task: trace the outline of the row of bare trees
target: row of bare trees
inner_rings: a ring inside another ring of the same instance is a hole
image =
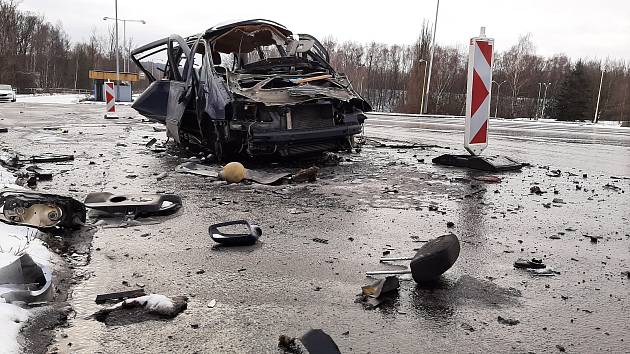
[[[587,119],[594,116],[602,70],[604,70],[599,108],[601,120],[630,120],[630,67],[628,62],[611,60],[572,60],[561,54],[546,58],[536,54],[530,35],[524,35],[507,51],[494,53],[492,100],[491,112],[503,117],[568,117],[567,107],[576,107],[573,97],[578,96],[579,110],[571,113],[577,119]],[[72,43],[60,24],[53,25],[40,16],[20,10],[15,0],[0,0],[0,83],[14,84],[18,89],[33,88],[76,88],[89,89],[91,84],[87,74],[90,69],[112,70],[115,66],[114,34],[112,30],[101,36],[93,32],[87,42]],[[349,76],[355,87],[373,106],[374,110],[418,113],[422,102],[430,53],[431,32],[429,23],[424,22],[416,42],[412,45],[384,44],[375,42],[364,44],[351,41],[338,42],[330,36],[323,41],[330,53],[333,67]],[[463,115],[465,108],[468,48],[436,45],[427,112],[437,114]],[[142,81],[138,87],[145,87]]]
[[[0,69],[0,83],[11,84],[21,90],[33,88],[74,88],[89,89],[91,85],[88,75],[89,70],[94,69],[113,70],[115,63],[115,43],[112,29],[107,34],[99,36],[94,30],[87,42],[72,43],[60,24],[54,25],[47,21],[44,17],[25,11],[21,11],[18,7],[19,3],[13,0],[0,0]]]
[[[563,91],[569,91],[584,98],[586,104],[577,119],[590,119],[594,116],[602,70],[604,71],[599,109],[601,120],[630,120],[630,63],[619,60],[578,59],[573,61],[565,55],[560,54],[547,58],[536,54],[535,47],[530,35],[524,35],[506,51],[494,53],[492,100],[491,112],[501,117],[537,117],[556,118],[563,104],[558,101]],[[375,110],[414,113],[420,112],[426,68],[429,60],[431,32],[428,23],[424,23],[415,45],[406,46],[377,43],[362,44],[350,41],[339,43],[328,37],[323,43],[330,52],[332,65],[349,76],[356,89],[371,102]],[[428,112],[438,114],[463,115],[465,110],[468,48],[436,45],[428,105]],[[567,87],[578,63],[582,69],[585,80],[580,87],[574,88]]]

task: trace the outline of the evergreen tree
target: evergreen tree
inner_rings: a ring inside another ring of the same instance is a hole
[[[581,121],[589,119],[589,115],[588,82],[585,71],[584,65],[582,61],[578,61],[575,66],[567,76],[561,86],[552,114],[557,120],[568,121]]]

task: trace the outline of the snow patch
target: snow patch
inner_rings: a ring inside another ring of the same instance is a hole
[[[126,304],[137,304],[144,307],[148,310],[155,313],[164,315],[168,315],[172,313],[174,309],[174,304],[171,299],[163,295],[157,294],[152,294],[143,296],[126,300],[125,301]]]
[[[10,304],[0,302],[0,352],[6,354],[20,353],[20,346],[17,340],[17,338],[20,328],[29,316],[29,312],[17,306]]]
[[[38,103],[61,104],[77,104],[82,99],[86,98],[89,95],[81,94],[57,94],[53,95],[17,95],[16,98],[17,102],[32,103]]]

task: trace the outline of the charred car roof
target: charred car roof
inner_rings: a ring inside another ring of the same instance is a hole
[[[267,25],[273,27],[286,36],[292,35],[292,32],[282,25],[276,22],[264,19],[251,19],[249,20],[243,20],[231,22],[221,23],[214,26],[206,30],[203,37],[207,39],[211,39],[219,36],[237,27],[244,26],[252,26]]]

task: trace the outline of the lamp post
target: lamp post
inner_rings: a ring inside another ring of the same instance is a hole
[[[545,82],[547,83],[543,83],[544,87],[545,87],[543,99],[542,109],[541,114],[541,118],[544,118],[544,114],[546,105],[546,101],[547,91],[550,84],[551,86],[551,82]]]
[[[420,114],[424,113],[423,112],[426,85],[427,75],[427,61],[424,59],[419,59],[419,65],[424,62],[424,71],[422,87],[421,101],[420,110]]]
[[[145,20],[137,19],[120,19],[108,17],[103,17],[103,20],[115,20],[117,24],[119,20],[121,22],[123,23],[123,43],[125,47],[125,51],[127,55],[127,57],[124,63],[123,64],[123,69],[125,72],[129,72],[130,68],[130,50],[131,48],[126,47],[126,23],[129,22],[135,22],[143,24],[147,24]],[[117,48],[119,46],[116,44]],[[116,36],[117,38],[117,33]],[[117,43],[117,39],[116,42]]]
[[[540,101],[541,87],[542,83],[540,81],[538,84],[539,87],[538,96],[536,103],[535,119],[537,120],[538,118],[540,107]]]
[[[598,93],[597,99],[596,108],[594,116],[593,123],[597,123],[598,120],[599,106],[601,94],[601,91],[605,69],[602,69],[600,80],[599,88]]]
[[[439,6],[439,0],[437,0],[435,18],[433,31],[432,38],[432,42],[430,54],[430,60],[428,70],[428,77],[426,87],[426,91],[425,104],[423,108],[423,113],[426,113],[427,111],[429,92],[431,77],[432,67],[434,55],[435,43],[437,23],[438,18]]]
[[[497,118],[497,115],[499,100],[500,86],[506,82],[506,80],[504,80],[500,83],[497,82],[493,80],[492,83],[495,83],[497,86],[497,101],[495,105],[495,111],[494,118]]]

